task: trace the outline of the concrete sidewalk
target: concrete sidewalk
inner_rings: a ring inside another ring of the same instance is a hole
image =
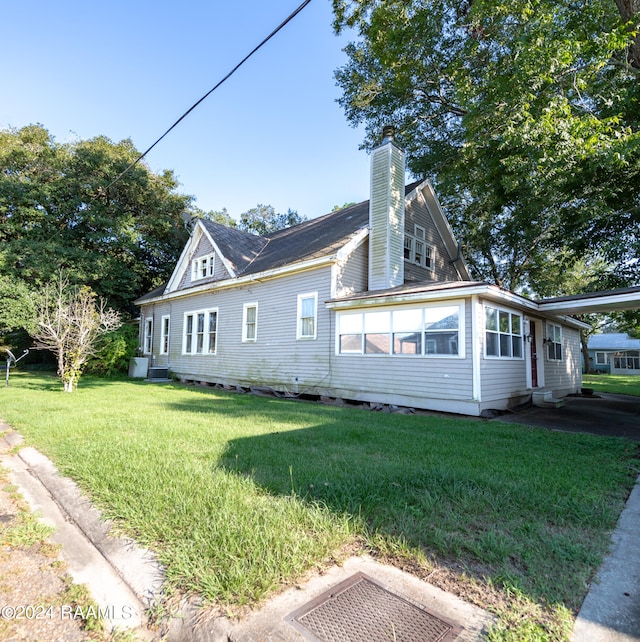
[[[640,642],[640,478],[639,478],[619,519],[613,535],[609,553],[599,570],[579,613],[574,629],[573,642]]]

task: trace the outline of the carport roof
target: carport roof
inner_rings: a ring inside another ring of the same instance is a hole
[[[538,302],[540,311],[572,315],[591,313],[605,313],[616,311],[640,309],[640,286],[626,288],[545,299]]]

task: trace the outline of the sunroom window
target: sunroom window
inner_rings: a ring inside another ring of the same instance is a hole
[[[523,358],[522,318],[520,314],[489,306],[485,306],[485,353],[487,357],[514,358]]]
[[[359,312],[346,312],[338,315],[337,351],[341,354],[348,354],[426,356],[438,356],[457,357],[462,356],[462,330],[464,326],[464,304],[453,304],[449,305],[433,305],[425,307]]]

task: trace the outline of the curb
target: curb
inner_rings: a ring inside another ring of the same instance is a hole
[[[110,526],[71,480],[60,476],[52,462],[32,447],[26,447],[14,454],[1,455],[1,465],[8,470],[11,482],[18,487],[31,510],[39,514],[43,522],[56,529],[50,538],[52,542],[61,545],[60,556],[67,564],[67,571],[75,583],[86,585],[99,610],[111,629],[134,630],[139,639],[151,640],[155,637],[148,627],[147,611],[158,596],[163,579],[162,569],[151,553],[131,540],[109,534]],[[10,432],[0,437],[0,451],[8,452],[21,444],[23,439],[16,433]]]

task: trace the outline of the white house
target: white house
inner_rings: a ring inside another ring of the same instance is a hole
[[[574,297],[537,302],[487,283],[471,281],[457,242],[428,181],[405,185],[404,153],[394,143],[392,130],[386,128],[383,143],[372,152],[370,200],[262,237],[199,219],[168,283],[135,301],[141,308],[141,348],[155,367],[166,368],[181,380],[248,387],[257,386],[296,395],[323,395],[473,415],[488,409],[503,409],[527,402],[535,391],[559,397],[581,389],[580,329],[587,326],[566,313],[576,305]],[[633,289],[621,305],[637,305],[639,289]]]

